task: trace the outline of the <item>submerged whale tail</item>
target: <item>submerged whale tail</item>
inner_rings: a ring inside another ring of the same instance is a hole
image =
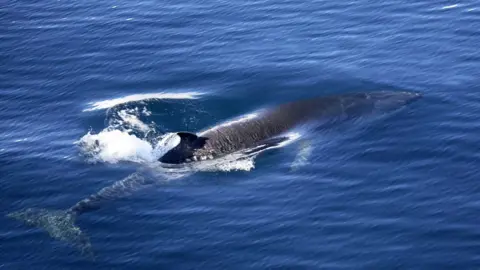
[[[86,256],[93,260],[94,259],[89,238],[75,224],[75,220],[80,214],[97,209],[101,206],[101,204],[112,199],[125,197],[133,192],[149,186],[153,183],[151,178],[145,177],[138,173],[134,173],[121,180],[116,182],[112,185],[102,189],[98,192],[87,197],[79,201],[74,205],[68,209],[64,210],[52,210],[37,208],[30,208],[8,214],[8,217],[21,221],[29,225],[41,228],[45,230],[55,239],[69,243],[78,249]]]
[[[23,222],[28,225],[42,228],[48,232],[54,239],[60,240],[71,244],[80,250],[82,254],[93,259],[93,255],[90,242],[88,238],[74,223],[77,215],[72,211],[60,210],[51,210],[36,208],[30,208],[19,211],[13,212],[6,216]]]

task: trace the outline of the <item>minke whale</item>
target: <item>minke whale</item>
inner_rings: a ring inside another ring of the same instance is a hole
[[[174,165],[189,164],[217,158],[240,151],[249,154],[255,154],[269,148],[277,146],[289,138],[285,134],[298,126],[314,123],[324,123],[330,119],[348,119],[379,111],[395,110],[420,98],[421,94],[414,92],[382,91],[354,93],[319,97],[296,101],[265,109],[254,114],[236,121],[229,121],[212,127],[198,133],[184,132],[171,133],[159,143],[167,147],[161,154],[158,159],[161,164]],[[152,177],[148,177],[136,172],[110,186],[106,187],[82,200],[66,210],[52,210],[37,208],[30,208],[10,213],[6,216],[22,221],[27,224],[45,229],[53,238],[67,242],[75,246],[85,255],[93,256],[89,239],[75,224],[76,218],[80,215],[99,208],[104,202],[124,197],[134,192],[150,186],[156,182]]]
[[[419,98],[421,94],[413,92],[403,92],[381,91],[383,92],[355,93],[334,96],[320,97],[288,103],[250,115],[240,120],[218,125],[197,134],[186,132],[178,132],[171,135],[170,140],[174,141],[172,149],[159,158],[160,162],[171,164],[187,163],[212,159],[242,150],[249,149],[253,151],[259,151],[276,145],[288,139],[285,133],[299,126],[313,121],[323,123],[328,119],[341,118],[350,118],[374,111],[398,108]]]

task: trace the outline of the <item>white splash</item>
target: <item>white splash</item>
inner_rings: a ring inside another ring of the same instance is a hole
[[[117,113],[117,114],[120,118],[120,119],[123,123],[121,124],[126,124],[133,128],[137,129],[143,132],[148,132],[150,129],[150,127],[139,119],[137,116],[139,113],[137,108],[134,109],[128,110],[122,110]],[[143,112],[142,110],[142,113],[148,112],[145,107]]]
[[[89,107],[83,110],[84,112],[88,111],[92,111],[106,109],[113,107],[117,105],[126,103],[130,102],[147,100],[158,99],[197,99],[203,93],[197,92],[170,93],[163,92],[159,93],[136,94],[118,98],[88,103]]]
[[[116,116],[109,126],[99,133],[95,134],[89,132],[75,143],[80,146],[82,152],[90,162],[99,162],[116,163],[120,161],[126,161],[142,163],[156,161],[156,151],[151,143],[138,137],[139,133],[147,134],[155,130],[143,122],[139,118],[140,115],[148,115],[151,113],[145,108],[142,109],[136,108],[120,110],[114,114]]]
[[[150,143],[141,139],[124,131],[116,130],[104,130],[97,134],[88,133],[82,137],[79,141],[75,142],[81,147],[82,152],[87,156],[90,162],[99,162],[116,163],[120,161],[143,162],[150,162],[154,161],[153,147]]]
[[[130,114],[129,114],[127,110],[122,110],[118,112],[118,115],[123,123],[128,125],[143,132],[147,132],[150,128],[150,127],[141,121],[136,115]]]

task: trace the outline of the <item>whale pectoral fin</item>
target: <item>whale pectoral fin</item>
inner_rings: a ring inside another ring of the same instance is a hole
[[[290,137],[286,136],[283,136],[279,137],[275,137],[262,141],[261,144],[267,145],[269,147],[273,147],[278,146],[284,142],[290,139]]]
[[[290,139],[290,137],[284,136],[280,137],[278,137],[270,138],[259,143],[256,147],[249,149],[244,153],[248,155],[256,154],[263,151],[267,149],[274,148],[279,146],[284,142]]]
[[[295,158],[290,167],[290,171],[296,171],[301,168],[309,164],[309,160],[311,156],[313,148],[312,143],[310,140],[304,140],[299,143],[298,148],[297,154],[296,154]]]

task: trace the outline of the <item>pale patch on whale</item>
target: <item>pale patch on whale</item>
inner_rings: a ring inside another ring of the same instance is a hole
[[[248,121],[258,117],[259,115],[259,113],[251,113],[242,116],[223,123],[215,126],[203,131],[199,132],[198,135],[201,136],[206,133],[209,132],[217,130],[221,128],[222,128],[234,125],[239,123]]]

